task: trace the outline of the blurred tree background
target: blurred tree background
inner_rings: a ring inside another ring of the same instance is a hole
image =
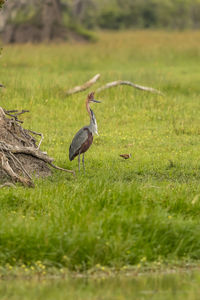
[[[117,29],[126,28],[148,28],[183,29],[194,28],[192,29],[200,28],[200,0],[109,0],[111,1],[102,0],[100,5],[97,11],[98,11],[97,23],[93,24],[103,28]],[[85,19],[85,21],[86,27],[88,25]]]
[[[73,36],[74,39],[85,39],[92,40],[94,37],[89,30],[102,29],[108,29],[115,30],[135,28],[139,29],[148,28],[173,30],[196,29],[200,29],[200,0],[42,0],[7,0],[0,15],[0,28],[4,42],[25,42],[30,40],[38,42],[42,40],[67,39]]]

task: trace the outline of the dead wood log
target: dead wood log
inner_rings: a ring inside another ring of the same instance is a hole
[[[87,89],[95,83],[96,83],[96,81],[100,78],[100,74],[96,74],[95,76],[88,81],[83,84],[84,85],[73,87],[75,88],[69,89],[66,93],[66,95],[69,95],[83,91]]]
[[[96,90],[97,93],[109,88],[114,87],[121,85],[128,85],[141,90],[150,92],[162,95],[164,94],[158,90],[155,89],[151,87],[142,86],[137,84],[135,84],[129,81],[125,81],[119,80],[117,81],[110,82],[104,85]]]

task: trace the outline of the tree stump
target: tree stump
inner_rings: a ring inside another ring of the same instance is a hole
[[[14,183],[19,182],[25,186],[34,187],[34,184],[32,178],[33,176],[38,177],[43,177],[50,176],[52,172],[49,166],[71,173],[75,175],[74,171],[63,169],[58,167],[53,164],[53,159],[48,156],[46,152],[42,152],[40,149],[41,140],[37,147],[37,141],[33,135],[39,135],[43,139],[43,135],[30,130],[24,129],[20,124],[23,122],[18,119],[18,116],[28,111],[22,111],[20,112],[15,110],[11,111],[7,111],[0,107],[0,187],[6,186],[10,186],[10,183]]]

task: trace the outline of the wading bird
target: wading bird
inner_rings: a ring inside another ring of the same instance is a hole
[[[125,159],[127,159],[131,157],[131,153],[129,154],[124,154],[118,155],[121,157]]]
[[[92,143],[94,134],[98,135],[98,131],[96,119],[94,114],[92,110],[89,105],[92,102],[100,103],[100,101],[95,100],[94,97],[94,92],[88,94],[86,101],[86,109],[90,117],[90,124],[87,126],[85,126],[78,131],[74,137],[70,146],[69,151],[69,158],[71,162],[77,155],[78,157],[78,162],[79,172],[80,170],[80,155],[83,154],[82,156],[82,160],[83,168],[85,171],[84,160],[84,153],[88,150]]]
[[[4,87],[4,85],[0,84],[0,87]]]

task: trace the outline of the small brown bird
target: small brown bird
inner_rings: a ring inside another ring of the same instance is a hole
[[[131,153],[127,154],[120,154],[119,156],[125,159],[129,159],[131,157]]]

